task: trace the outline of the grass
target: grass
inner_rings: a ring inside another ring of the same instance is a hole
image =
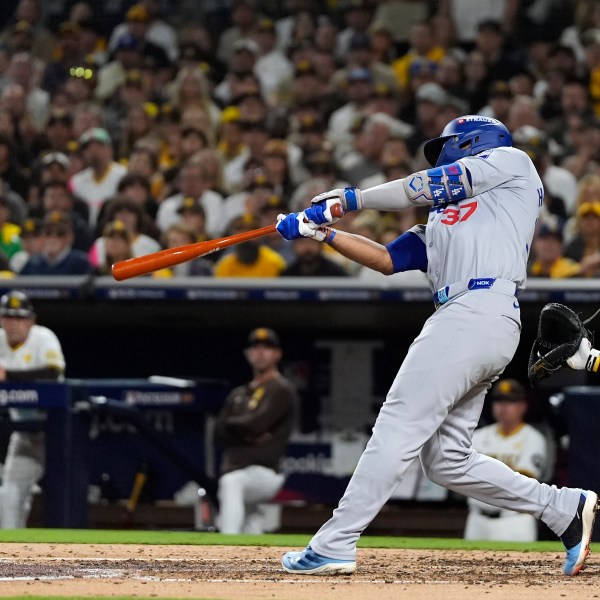
[[[216,533],[166,531],[67,529],[21,529],[17,530],[0,530],[0,543],[4,543],[109,544],[176,545],[215,545],[303,547],[310,541],[310,536],[294,534],[238,535],[227,535]],[[532,543],[509,542],[469,541],[461,539],[441,538],[362,536],[359,542],[359,548],[418,549],[449,550],[489,550],[493,551],[554,552],[563,550],[562,544],[557,541],[544,541]]]

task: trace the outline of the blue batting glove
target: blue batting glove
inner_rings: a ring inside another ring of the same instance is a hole
[[[319,225],[331,223],[329,222],[333,221],[329,219],[324,212],[329,208],[324,204],[314,204],[310,207],[304,210],[304,215],[305,213],[307,219],[312,222]]]
[[[294,240],[303,237],[299,230],[300,221],[304,218],[302,213],[291,213],[287,215],[282,214],[278,215],[276,229],[285,240]]]

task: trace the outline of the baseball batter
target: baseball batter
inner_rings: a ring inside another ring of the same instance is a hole
[[[390,497],[411,462],[418,459],[430,481],[496,507],[532,515],[546,523],[561,539],[566,547],[565,575],[575,575],[582,567],[589,550],[597,502],[596,492],[547,485],[517,472],[496,459],[477,453],[472,446],[472,436],[479,419],[486,393],[511,360],[519,342],[521,323],[516,291],[525,287],[527,258],[544,195],[542,183],[528,155],[513,147],[510,132],[500,121],[488,117],[469,115],[450,121],[440,136],[424,145],[425,157],[435,167],[363,191],[353,188],[334,190],[315,197],[309,210],[278,217],[278,230],[287,240],[306,235],[330,244],[343,255],[384,274],[419,269],[427,273],[436,309],[410,347],[377,418],[371,438],[336,510],[303,551],[287,553],[283,559],[283,569],[298,574],[351,573],[356,569],[356,544],[360,535]],[[430,206],[428,223],[409,230],[385,247],[367,239],[331,228],[333,205],[341,205],[345,212],[367,208],[394,211],[417,205]]]
[[[548,459],[548,449],[546,439],[536,428],[524,422],[524,417],[528,407],[525,390],[519,382],[513,379],[500,379],[491,391],[492,411],[495,423],[476,429],[473,435],[473,448],[478,452],[498,459],[514,470],[530,477],[541,479],[547,467]],[[536,541],[538,536],[537,521],[533,516],[491,506],[473,498],[468,498],[469,511],[466,522],[464,537],[470,540],[522,541]]]
[[[35,324],[35,312],[28,296],[21,291],[13,291],[1,296],[0,301],[0,381],[33,380],[59,380],[65,371],[65,362],[61,346],[55,334],[46,327]],[[45,452],[44,432],[14,431],[10,437],[3,473],[0,497],[0,527],[5,528],[25,528],[31,505],[33,486],[40,480],[44,472]],[[44,417],[36,411],[29,409],[10,409],[11,420],[27,420]]]

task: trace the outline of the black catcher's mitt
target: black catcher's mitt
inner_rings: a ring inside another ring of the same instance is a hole
[[[566,364],[567,359],[578,351],[582,338],[587,337],[591,341],[592,335],[585,327],[579,316],[568,307],[558,303],[549,303],[544,306],[539,317],[537,337],[533,345],[530,355],[528,369],[528,377],[533,388],[542,379],[546,378]]]

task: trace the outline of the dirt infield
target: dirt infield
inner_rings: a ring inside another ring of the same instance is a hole
[[[395,598],[461,600],[477,598],[495,599],[551,600],[569,598],[600,598],[600,561],[590,556],[586,571],[573,579],[561,576],[562,554],[540,553],[391,550],[363,549],[359,551],[359,565],[354,576],[308,577],[290,576],[280,569],[280,559],[285,548],[203,546],[70,545],[66,544],[0,544],[0,596],[37,594],[90,596],[95,595],[194,598],[326,600],[375,598],[385,600]]]

